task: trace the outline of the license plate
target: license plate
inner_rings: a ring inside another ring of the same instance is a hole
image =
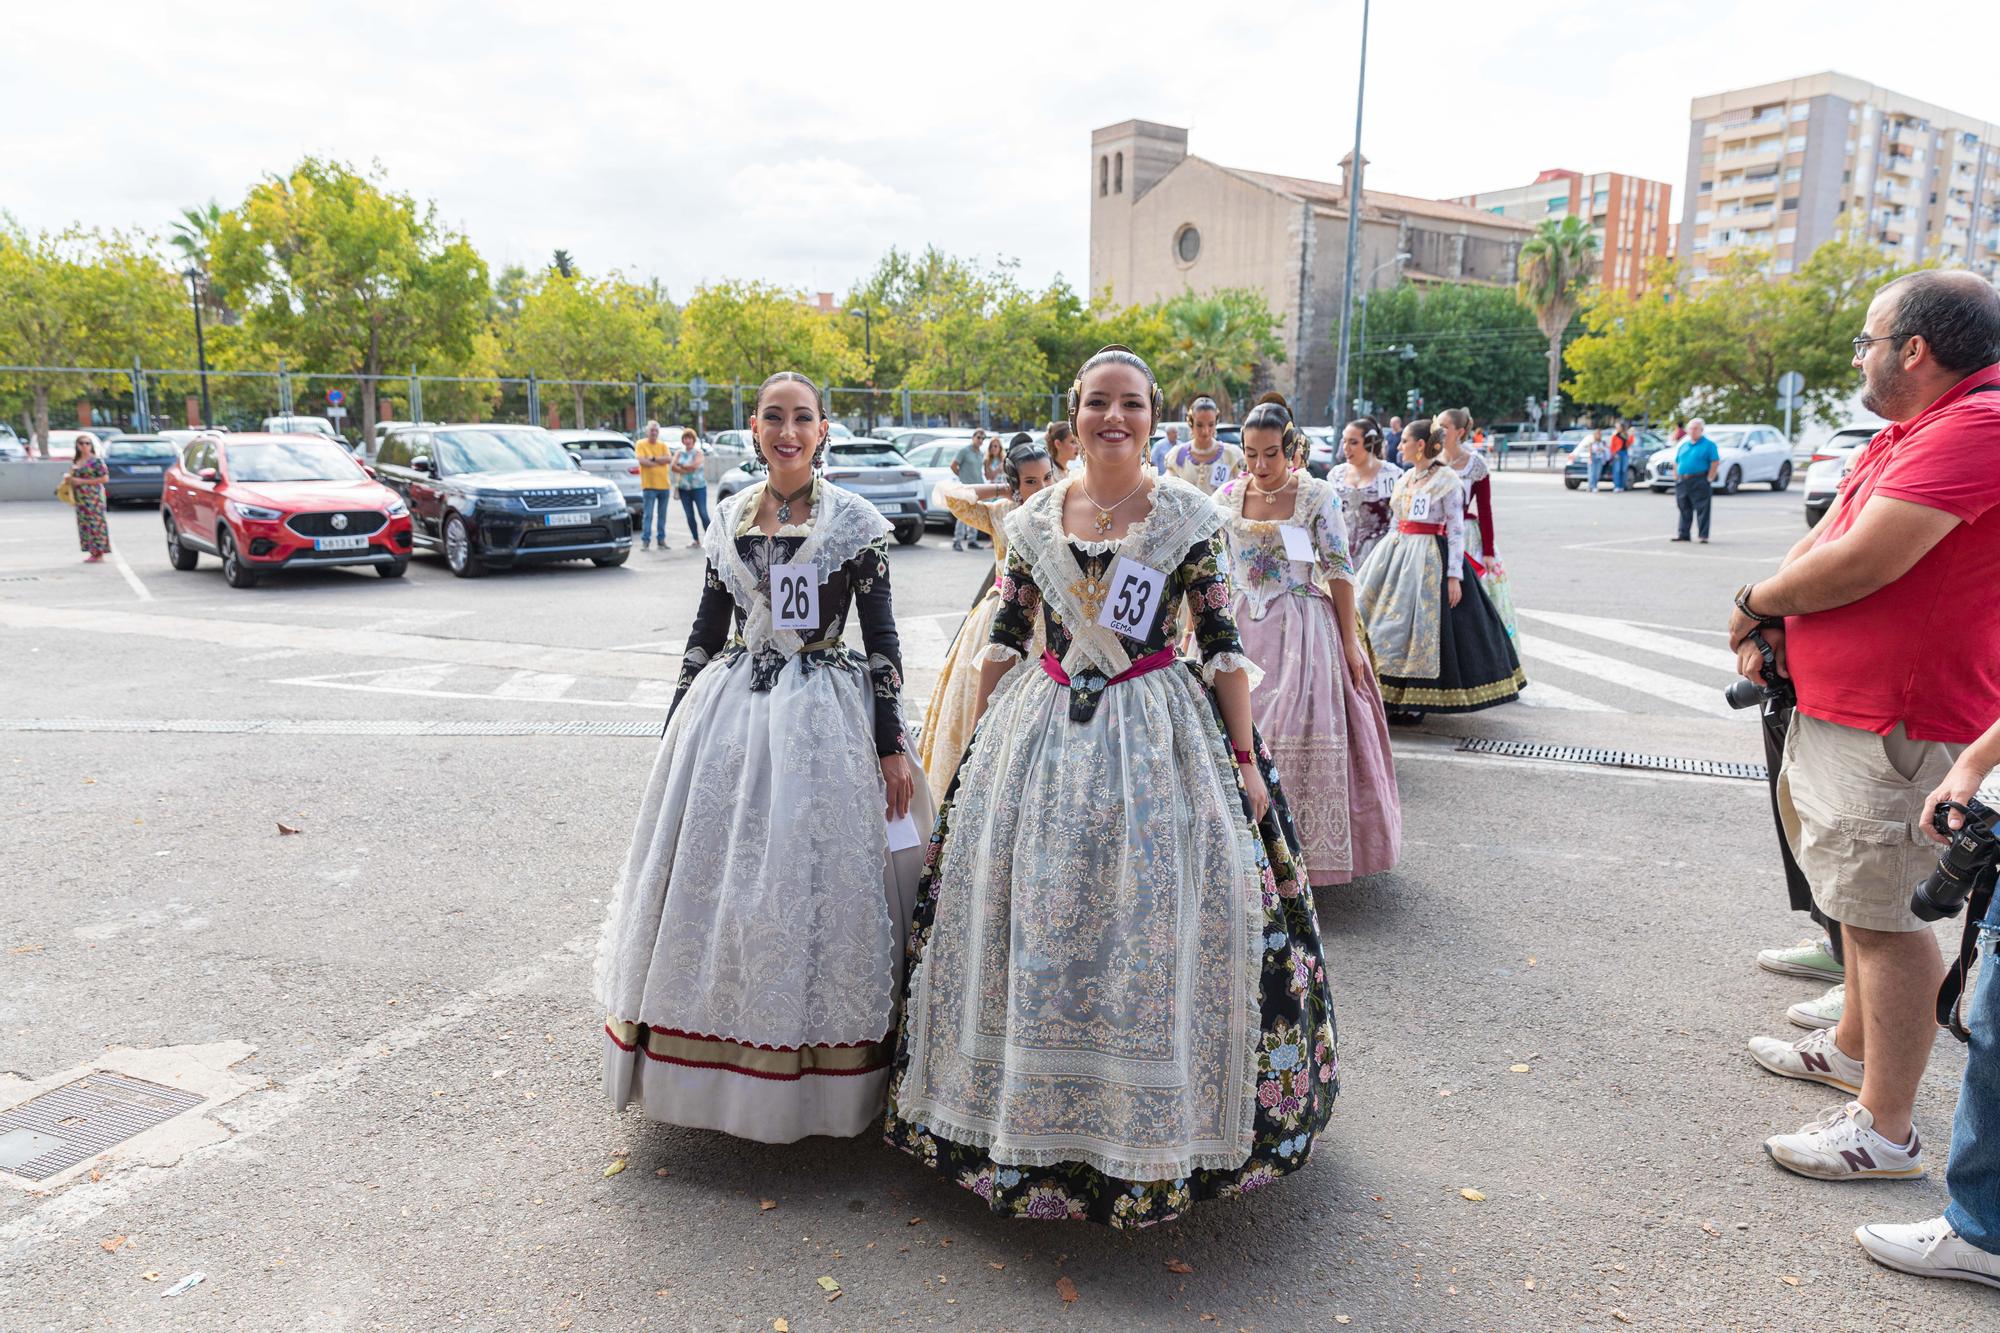
[[[370,539],[364,535],[325,537],[314,539],[314,549],[321,552],[342,551],[366,549]]]
[[[576,526],[588,523],[594,515],[589,511],[580,510],[551,513],[545,516],[545,526],[552,527]]]
[[[159,475],[162,471],[161,466],[133,466],[128,469],[130,475]]]

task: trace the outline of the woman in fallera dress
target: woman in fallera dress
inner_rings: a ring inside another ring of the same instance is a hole
[[[1105,348],[1082,367],[1069,406],[1088,465],[1084,478],[1063,478],[1007,518],[1008,558],[982,678],[983,718],[933,830],[911,938],[911,969],[886,1137],[1004,1215],[1144,1226],[1177,1217],[1198,1201],[1253,1191],[1304,1164],[1337,1090],[1333,1013],[1309,890],[1285,836],[1274,768],[1255,751],[1248,663],[1231,616],[1222,514],[1200,491],[1146,467],[1147,440],[1161,413],[1160,393],[1147,366],[1126,348]],[[1176,660],[1169,636],[1180,602],[1193,614],[1200,661]],[[1040,660],[1022,663],[1040,618],[1048,641]]]
[[[1346,424],[1341,439],[1344,461],[1333,469],[1330,477],[1340,498],[1352,566],[1358,571],[1376,544],[1391,530],[1390,501],[1401,466],[1383,457],[1384,444],[1382,430],[1374,418],[1364,416]]]
[[[1448,408],[1439,414],[1432,427],[1443,443],[1442,462],[1458,476],[1465,493],[1465,553],[1481,587],[1512,639],[1518,639],[1511,585],[1498,554],[1492,511],[1492,485],[1490,469],[1484,454],[1467,447],[1472,419],[1466,408]]]
[[[1353,575],[1337,489],[1300,468],[1308,444],[1282,400],[1273,395],[1244,417],[1242,442],[1248,473],[1227,484],[1215,497],[1226,519],[1234,592],[1231,608],[1247,655],[1264,673],[1252,692],[1252,717],[1286,786],[1289,808],[1299,833],[1308,880],[1316,890],[1391,868],[1400,854],[1400,804],[1383,703],[1357,628]]]
[[[647,1118],[769,1142],[860,1133],[879,1117],[892,1053],[904,942],[923,854],[913,830],[891,851],[891,820],[929,828],[932,802],[909,753],[900,714],[901,663],[889,589],[888,524],[867,500],[821,481],[816,468],[829,430],[817,390],[805,376],[783,371],[760,387],[752,422],[753,444],[769,475],[722,503],[705,535],[706,579],[674,701],[602,936],[595,977],[604,1012],[603,1085],[615,1107],[635,1102]],[[847,645],[850,611],[858,618],[863,652]]]
[[[993,537],[996,555],[996,573],[960,627],[930,696],[919,737],[919,757],[934,800],[943,800],[976,722],[982,660],[1000,601],[1000,572],[1005,569],[1007,549],[1003,519],[1019,505],[1051,483],[1054,464],[1047,450],[1024,433],[1009,445],[1004,461],[1005,484],[973,487],[949,480],[936,489],[955,519]],[[1030,654],[1038,658],[1041,645],[1039,629]]]
[[[1418,721],[1425,712],[1471,712],[1514,700],[1526,682],[1513,643],[1476,577],[1466,577],[1464,489],[1456,473],[1441,461],[1442,437],[1427,418],[1405,427],[1400,450],[1407,469],[1397,480],[1391,505],[1396,528],[1371,552],[1357,579],[1357,611],[1374,659],[1383,699],[1392,722]]]

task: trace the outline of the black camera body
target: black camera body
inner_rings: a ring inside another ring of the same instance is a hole
[[[1762,632],[1766,623],[1774,625],[1778,622],[1763,622],[1747,636],[1762,656],[1761,682],[1743,678],[1731,683],[1725,690],[1725,700],[1731,707],[1739,710],[1766,704],[1779,711],[1796,706],[1796,693],[1791,680],[1778,672],[1775,651]]]
[[[1937,868],[1914,888],[1910,904],[1912,913],[1923,921],[1936,921],[1959,914],[1969,897],[1983,886],[1988,896],[2000,861],[2000,814],[1975,798],[1964,804],[1948,801],[1937,803],[1932,816],[1933,829],[1951,840]],[[1963,816],[1963,826],[1955,830],[1950,827],[1950,816],[1954,811]]]

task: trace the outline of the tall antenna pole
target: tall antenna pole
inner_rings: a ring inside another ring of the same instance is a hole
[[[1361,184],[1363,106],[1365,95],[1366,52],[1370,5],[1369,0],[1363,0],[1363,11],[1353,153],[1350,162],[1347,237],[1336,360],[1336,379],[1333,398],[1333,424],[1341,425],[1349,411],[1350,354],[1359,217],[1363,204]]]

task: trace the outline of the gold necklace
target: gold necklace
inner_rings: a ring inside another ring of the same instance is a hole
[[[1108,507],[1101,505],[1090,491],[1087,479],[1079,487],[1084,490],[1086,498],[1098,511],[1093,524],[1095,531],[1101,536],[1109,533],[1113,525],[1113,511],[1134,495],[1146,485],[1147,479],[1142,472],[1139,482],[1125,495]]]
[[[1258,482],[1254,475],[1250,476],[1250,484],[1252,489],[1267,500],[1281,495],[1295,485],[1297,480],[1297,473],[1288,473],[1286,480],[1276,490],[1267,490]]]

